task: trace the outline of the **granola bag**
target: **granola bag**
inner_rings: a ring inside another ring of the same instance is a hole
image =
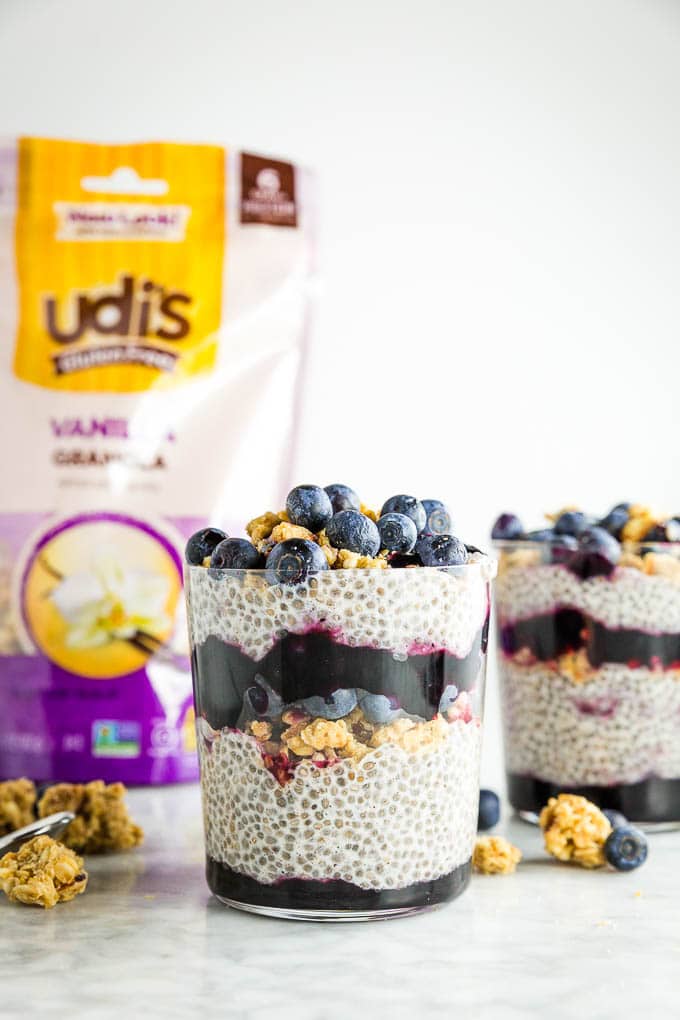
[[[0,145],[0,441],[3,483],[0,489],[0,779],[25,774],[36,780],[122,780],[132,784],[194,780],[197,774],[186,629],[182,614],[182,550],[187,537],[209,521],[229,530],[254,506],[273,506],[290,482],[268,466],[292,465],[312,258],[312,216],[309,175],[292,164],[209,145],[154,143],[110,145],[22,137]]]

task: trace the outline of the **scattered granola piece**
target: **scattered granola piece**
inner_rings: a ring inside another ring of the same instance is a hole
[[[597,868],[605,865],[604,844],[612,829],[609,821],[600,809],[583,797],[570,794],[561,794],[556,798],[551,798],[541,812],[539,822],[544,835],[545,847],[547,851],[561,861],[573,862],[587,868]]]
[[[85,785],[61,783],[48,788],[39,802],[39,816],[43,817],[58,811],[69,810],[78,815],[66,830],[62,838],[66,846],[84,853],[103,853],[132,848],[140,844],[143,839],[143,830],[131,820],[124,799],[126,788],[121,782],[108,785],[98,779]]]
[[[400,743],[405,732],[413,728],[416,724],[410,719],[402,717],[395,720],[391,723],[377,728],[370,741],[371,747],[376,748],[385,743]]]
[[[0,782],[0,836],[4,835],[29,824],[35,820],[35,812],[36,790],[33,782],[25,778]]]
[[[83,867],[83,860],[69,848],[45,835],[40,835],[24,844],[18,851],[5,854],[0,860],[0,887],[11,901],[51,908],[59,902],[66,902],[85,891],[88,876]]]
[[[443,717],[438,714],[430,721],[408,729],[403,733],[398,741],[399,745],[406,751],[412,753],[424,747],[432,747],[448,737],[449,733],[449,725]]]
[[[372,557],[361,555],[346,549],[339,549],[335,565],[339,569],[368,568],[386,568],[388,565],[386,557],[382,555],[376,557]]]
[[[273,530],[281,521],[281,515],[270,512],[267,512],[251,520],[246,526],[246,532],[256,546],[264,539],[267,539],[271,534]]]
[[[506,839],[499,836],[483,836],[476,839],[472,860],[472,864],[475,871],[482,874],[509,874],[514,872],[522,857],[521,851]]]

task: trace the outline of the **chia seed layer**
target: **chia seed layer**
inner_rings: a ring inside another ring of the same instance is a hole
[[[213,742],[199,740],[207,858],[267,886],[286,879],[343,881],[364,890],[404,889],[415,883],[427,883],[446,876],[470,860],[476,829],[477,799],[481,730],[475,722],[450,724],[448,736],[440,742],[411,754],[394,745],[383,745],[356,762],[347,758],[321,770],[312,761],[298,764],[293,780],[282,787],[264,765],[257,741],[239,732],[223,730],[215,734]]]

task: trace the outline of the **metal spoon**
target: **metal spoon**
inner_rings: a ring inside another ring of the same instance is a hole
[[[73,812],[61,811],[42,818],[1,838],[0,839],[0,856],[18,850],[22,844],[39,835],[47,835],[57,840],[66,828],[76,817]]]

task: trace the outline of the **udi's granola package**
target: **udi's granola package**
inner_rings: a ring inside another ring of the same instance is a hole
[[[109,145],[26,137],[0,145],[0,463],[0,779],[25,775],[35,780],[122,780],[132,784],[194,780],[197,774],[186,628],[182,613],[182,549],[188,535],[209,521],[229,530],[254,506],[276,506],[288,487],[296,434],[297,398],[305,344],[313,247],[310,175],[291,164],[212,145],[153,143]]]

